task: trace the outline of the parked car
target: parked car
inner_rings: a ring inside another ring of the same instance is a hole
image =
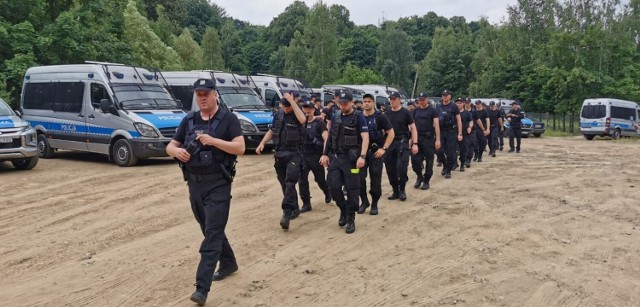
[[[37,136],[36,132],[27,121],[22,120],[9,106],[4,100],[0,99],[0,162],[10,161],[16,169],[23,170],[29,170],[35,167],[38,162],[38,150],[36,144]]]

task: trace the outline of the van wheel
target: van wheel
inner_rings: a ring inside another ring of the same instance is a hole
[[[593,140],[595,136],[596,135],[583,135],[586,140]]]
[[[37,137],[37,147],[40,159],[41,158],[45,158],[43,159],[51,158],[53,155],[53,149],[50,145],[47,138],[44,134],[38,134]]]
[[[539,133],[534,133],[534,135],[533,133],[534,137],[538,138],[542,135]]]
[[[116,164],[123,167],[127,167],[135,165],[137,162],[137,158],[134,153],[130,144],[126,139],[120,139],[115,142],[112,148],[112,156]]]
[[[16,169],[21,170],[28,170],[32,169],[37,165],[38,161],[38,156],[34,156],[36,157],[33,157],[21,160],[15,160],[11,161],[11,162]]]
[[[615,140],[619,139],[621,137],[621,133],[619,129],[614,129],[611,135],[611,139],[612,138]]]

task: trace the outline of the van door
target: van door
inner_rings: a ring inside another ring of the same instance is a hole
[[[86,120],[83,108],[85,82],[53,82],[53,101],[52,105],[53,113],[53,121],[56,122],[52,129],[48,130],[50,146],[55,148],[68,149],[82,151],[87,151],[86,140]]]
[[[114,123],[112,114],[108,113],[102,113],[100,109],[100,101],[103,99],[113,100],[110,96],[105,85],[101,83],[91,82],[89,86],[90,90],[89,99],[85,105],[85,111],[87,131],[86,142],[88,151],[104,154],[109,154],[109,146]]]
[[[581,111],[580,120],[580,128],[583,133],[604,133],[606,128],[607,108],[605,104],[590,103],[588,104],[584,104]]]

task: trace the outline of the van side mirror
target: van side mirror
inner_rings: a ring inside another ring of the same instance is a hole
[[[18,117],[22,118],[23,115],[21,111],[19,110],[14,110],[14,111]]]
[[[108,99],[101,99],[100,102],[100,109],[102,113],[110,113],[116,115],[117,115],[117,112],[112,102]]]

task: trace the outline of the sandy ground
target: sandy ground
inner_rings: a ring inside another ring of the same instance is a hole
[[[523,154],[500,153],[464,173],[455,172],[449,181],[440,176],[437,169],[429,191],[409,189],[407,202],[382,200],[380,216],[357,215],[355,233],[349,236],[337,225],[338,211],[334,204],[326,205],[319,190],[314,186],[313,210],[293,221],[287,233],[279,227],[281,197],[270,155],[241,157],[234,187],[231,215],[227,232],[238,258],[240,270],[222,282],[214,283],[208,306],[428,306],[449,305],[472,306],[640,306],[640,188],[639,140],[586,140],[576,137],[524,139]],[[188,206],[186,186],[176,165],[169,159],[150,160],[137,167],[122,168],[107,162],[104,156],[63,151],[54,159],[42,160],[33,171],[14,171],[8,162],[0,165],[0,306],[195,306],[187,299],[192,292],[201,234]],[[385,197],[390,192],[385,175],[382,186]],[[410,173],[410,186],[416,176]]]

